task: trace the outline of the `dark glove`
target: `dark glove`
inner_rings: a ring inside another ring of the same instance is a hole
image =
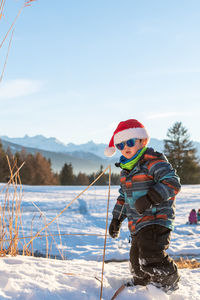
[[[163,200],[159,193],[154,189],[152,188],[150,188],[147,194],[137,199],[135,203],[135,207],[138,213],[140,214],[144,213],[145,210],[151,207],[152,204],[158,204],[162,202]]]
[[[149,195],[146,195],[142,196],[136,200],[135,205],[135,207],[138,213],[141,214],[147,209],[151,207],[152,204],[148,196]]]
[[[151,188],[150,188],[147,194],[152,204],[160,204],[163,200],[163,198],[161,196],[155,189]]]
[[[120,228],[122,223],[117,219],[113,218],[110,224],[109,229],[109,233],[112,238],[117,238],[119,236]]]

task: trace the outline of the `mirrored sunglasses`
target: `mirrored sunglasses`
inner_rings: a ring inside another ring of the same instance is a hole
[[[127,145],[129,147],[134,147],[135,145],[135,143],[137,139],[135,138],[131,138],[133,139],[130,139],[126,141],[122,142],[118,144],[116,144],[117,149],[121,150],[120,151],[124,149],[125,145]]]

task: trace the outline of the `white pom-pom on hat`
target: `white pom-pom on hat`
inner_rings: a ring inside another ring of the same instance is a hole
[[[114,155],[116,151],[115,144],[122,143],[120,142],[126,141],[132,138],[145,139],[147,139],[147,143],[148,143],[150,138],[148,133],[143,124],[142,124],[138,121],[134,119],[130,119],[125,121],[120,122],[115,130],[107,148],[106,148],[104,152],[105,156],[110,157]]]
[[[104,151],[104,155],[108,157],[112,157],[116,152],[116,148],[114,147],[106,147]]]

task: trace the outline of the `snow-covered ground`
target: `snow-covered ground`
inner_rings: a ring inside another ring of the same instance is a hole
[[[63,255],[66,260],[58,260],[18,256],[1,258],[0,263],[0,299],[30,299],[34,300],[45,299],[90,299],[95,300],[100,298],[100,284],[102,264],[106,218],[106,210],[108,194],[108,187],[95,187],[90,188],[84,195],[82,195],[59,217],[58,222],[53,222],[49,227],[49,234],[55,235],[60,231],[63,236],[55,238],[56,243],[49,237],[48,251],[57,258]],[[84,187],[23,186],[22,218],[25,237],[30,235],[32,226],[34,234],[43,227],[46,217],[46,222],[50,222],[68,203],[82,191]],[[177,209],[175,227],[168,253],[173,256],[200,257],[200,225],[186,225],[190,210],[200,208],[200,185],[182,186],[182,191],[177,197]],[[188,270],[180,270],[181,276],[180,289],[169,296],[152,286],[148,285],[148,290],[140,287],[130,288],[122,292],[118,299],[124,300],[133,299],[145,300],[150,299],[200,299],[200,290],[199,283],[200,269]],[[117,288],[130,277],[127,261],[122,262],[105,263],[103,299],[110,299]],[[119,239],[113,240],[108,236],[106,250],[106,260],[128,260],[130,247],[127,221],[124,222]],[[46,238],[36,238],[33,243],[34,250],[46,255]],[[118,193],[118,187],[112,187],[109,214],[109,222],[112,216],[111,212]],[[4,194],[0,193],[1,202],[4,198]],[[79,236],[75,234],[89,234]],[[41,234],[45,234],[44,230]]]
[[[1,258],[0,263],[0,300],[14,299],[27,300],[65,300],[100,300],[100,288],[101,284],[98,280],[101,276],[100,272],[102,264],[98,262],[75,259],[73,260],[65,261],[40,258],[18,256],[16,257],[9,257]],[[162,291],[151,285],[148,286],[148,290],[142,287],[136,287],[125,290],[118,296],[118,300],[189,300],[200,299],[200,287],[199,283],[200,269],[188,270],[180,270],[181,277],[180,289],[169,296]],[[130,277],[128,269],[128,261],[121,263],[110,263],[105,265],[103,293],[103,299],[110,300],[117,288],[124,282],[124,278],[126,279]],[[74,277],[72,274],[78,274]]]

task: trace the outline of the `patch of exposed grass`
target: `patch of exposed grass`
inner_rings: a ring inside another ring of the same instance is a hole
[[[200,268],[200,261],[199,263],[196,259],[192,259],[179,258],[179,259],[174,261],[176,262],[178,268],[181,269],[187,268],[190,269]]]

